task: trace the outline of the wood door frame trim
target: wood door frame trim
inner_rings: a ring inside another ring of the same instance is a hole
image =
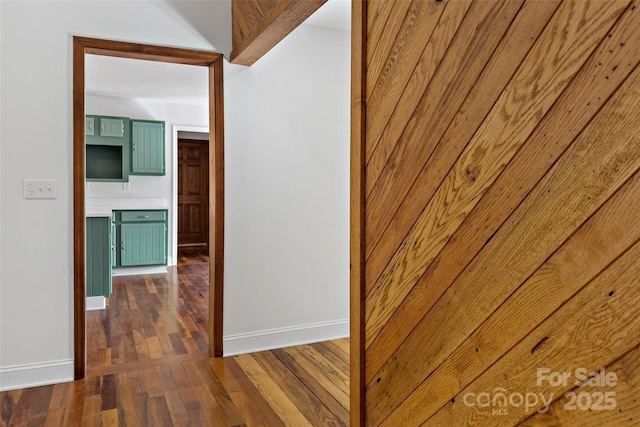
[[[209,248],[210,286],[209,309],[209,357],[220,357],[223,353],[222,331],[223,326],[224,206],[224,114],[223,79],[223,55],[218,53],[73,36],[73,228],[74,352],[74,378],[79,379],[86,377],[86,268],[85,241],[86,237],[85,210],[85,54],[92,54],[125,58],[150,60],[208,67],[209,91],[209,182],[210,186],[209,197],[210,244]]]
[[[366,99],[367,0],[352,0],[351,93],[351,161],[350,184],[350,328],[350,426],[365,426],[366,413],[365,408],[365,281],[365,188]]]

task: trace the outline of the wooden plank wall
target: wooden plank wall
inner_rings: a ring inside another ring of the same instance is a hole
[[[603,419],[621,426],[640,422],[638,395],[640,346],[640,37],[640,11],[637,0],[443,0],[365,0],[363,13],[355,6],[364,27],[354,35],[354,56],[360,45],[364,83],[354,85],[354,112],[364,103],[364,127],[354,134],[352,155],[365,166],[354,163],[353,178],[363,195],[353,199],[357,229],[362,224],[362,242],[351,262],[355,266],[362,251],[361,283],[352,277],[354,295],[362,298],[364,369],[362,376],[365,426],[464,425],[603,425]],[[596,372],[602,367],[618,376],[616,385],[577,387],[576,368]],[[615,409],[585,408],[587,396],[596,404],[597,392],[615,392]],[[539,402],[518,406],[518,397],[504,405],[491,395],[501,391],[509,398],[515,393],[535,393]],[[570,375],[565,385],[538,380],[538,367]],[[586,393],[577,410],[568,410],[565,392]],[[474,401],[482,392],[492,396],[489,406]],[[553,398],[546,413],[539,394]],[[354,129],[362,124],[356,114]]]
[[[254,63],[326,2],[328,0],[233,0],[231,4],[232,8],[232,42],[231,63],[250,66]]]

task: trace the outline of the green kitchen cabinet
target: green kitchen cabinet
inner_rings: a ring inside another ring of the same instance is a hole
[[[117,258],[117,238],[115,218],[115,214],[112,214],[112,217],[110,218],[111,234],[111,263],[112,267],[116,267],[117,266],[116,262]]]
[[[115,226],[117,238],[116,253],[116,266],[121,267],[156,265],[167,265],[167,210],[121,210],[114,212]]]
[[[127,182],[129,175],[130,153],[130,122],[128,118],[120,117],[87,115],[85,119],[86,163],[86,181],[123,182]]]
[[[86,116],[85,121],[85,128],[86,136],[94,136],[95,134],[95,130],[96,118],[93,116]]]
[[[111,258],[112,236],[112,222],[110,217],[86,217],[86,295],[89,297],[100,296],[109,297],[112,292],[112,262]]]
[[[138,120],[131,119],[131,164],[130,175],[165,175],[165,139],[164,122],[160,121]]]

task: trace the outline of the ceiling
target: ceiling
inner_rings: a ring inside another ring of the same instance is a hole
[[[85,84],[86,93],[95,95],[156,100],[166,102],[204,105],[208,105],[207,92],[208,79],[207,68],[203,67],[92,55],[86,55],[85,64],[86,79]],[[350,31],[351,19],[351,0],[329,0],[302,24],[333,30]],[[233,68],[242,66],[231,66],[225,72],[227,76],[233,73]]]

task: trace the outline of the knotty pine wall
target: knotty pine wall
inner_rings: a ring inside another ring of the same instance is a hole
[[[354,5],[353,174],[352,298],[364,321],[351,337],[363,351],[364,371],[354,370],[352,380],[362,379],[365,425],[374,426],[447,425],[514,425],[525,420],[527,425],[625,425],[639,422],[640,320],[640,9],[637,1],[480,0],[370,0]],[[509,405],[503,415],[492,415],[492,407],[466,406],[463,397],[492,392],[499,387],[510,393],[554,393],[554,402],[546,413],[537,413],[542,404],[531,407]],[[577,367],[595,371],[602,367],[618,375],[616,387],[576,387],[573,375],[566,386],[537,385],[537,367],[573,374]],[[565,391],[577,392],[615,391],[616,410],[565,410]],[[358,408],[352,407],[355,422],[360,423]]]

